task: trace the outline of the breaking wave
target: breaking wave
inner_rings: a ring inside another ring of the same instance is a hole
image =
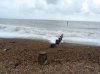
[[[19,25],[15,26],[17,25],[4,24],[0,24],[0,37],[5,38],[20,38],[35,39],[33,38],[44,39],[51,41],[49,42],[54,42],[55,40],[55,38],[56,40],[58,36],[63,33],[64,35],[63,41],[66,42],[72,42],[76,43],[74,42],[80,43],[87,44],[85,43],[96,45],[100,45],[100,32],[95,29],[91,28],[93,29],[82,28],[84,29],[80,28],[71,28],[67,27],[67,28],[64,27],[60,28],[60,30],[56,28],[54,30],[50,30],[47,28],[43,28],[42,26],[42,28],[35,26],[36,27],[32,26],[21,26]]]

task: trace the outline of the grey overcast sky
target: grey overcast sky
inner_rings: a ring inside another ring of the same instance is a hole
[[[62,19],[68,20],[66,19],[73,20],[98,20],[99,22],[100,18],[100,0],[0,0],[0,18],[15,18],[24,19],[22,18],[27,19],[52,19],[50,20],[55,19],[55,20],[57,19],[64,20]]]

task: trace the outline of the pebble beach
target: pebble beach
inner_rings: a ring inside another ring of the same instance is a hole
[[[100,74],[100,46],[81,45],[80,44],[70,43],[61,43],[54,48],[50,48],[50,42],[43,40],[27,39],[5,38],[1,38],[0,41],[0,74]],[[47,54],[47,60],[48,60],[46,64],[44,65],[42,65],[38,64],[38,56],[40,51],[45,51]]]

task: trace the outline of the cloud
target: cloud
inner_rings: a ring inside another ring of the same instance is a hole
[[[48,4],[56,4],[58,1],[59,0],[46,0]]]
[[[100,14],[100,0],[91,0],[93,1],[89,1],[89,8],[92,13],[96,14]]]
[[[100,15],[100,9],[99,11],[100,5],[100,0],[0,0],[0,16],[3,17],[19,18],[47,18],[51,17],[54,18],[61,17],[61,18],[65,16],[66,17],[70,15],[72,16],[76,15],[74,16],[84,16],[96,14]]]
[[[71,1],[73,0],[62,0],[64,1],[60,0],[54,0],[56,1],[52,0],[38,0],[38,3],[37,1],[34,5],[33,3],[34,7],[32,5],[31,7],[27,5],[27,8],[26,6],[25,8],[26,4],[24,7],[22,4],[23,8],[23,9],[20,10],[26,10],[26,12],[32,11],[31,12],[31,14],[33,10],[33,13],[37,12],[41,12],[49,14],[51,13],[52,14],[58,14],[56,13],[61,14],[73,14],[78,12],[82,12],[81,11],[83,0],[81,0],[77,2],[77,0]]]
[[[71,14],[71,15],[76,13],[80,13],[81,11],[83,0],[78,0],[80,1],[76,0],[72,1],[74,0],[64,0],[63,2],[59,2],[58,5],[58,9],[63,13],[67,14]],[[77,3],[77,1],[78,1],[78,2]]]

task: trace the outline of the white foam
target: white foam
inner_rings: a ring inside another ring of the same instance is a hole
[[[0,38],[17,38],[30,39],[38,39],[47,40],[52,43],[55,43],[55,40],[58,38],[56,37],[52,37],[54,36],[50,37],[41,35],[29,34],[25,34],[13,33],[9,33],[4,32],[0,33]]]
[[[100,39],[94,39],[84,38],[72,37],[67,37],[69,38],[65,38],[63,41],[63,42],[72,43],[83,44],[87,45],[91,45],[100,46]]]

